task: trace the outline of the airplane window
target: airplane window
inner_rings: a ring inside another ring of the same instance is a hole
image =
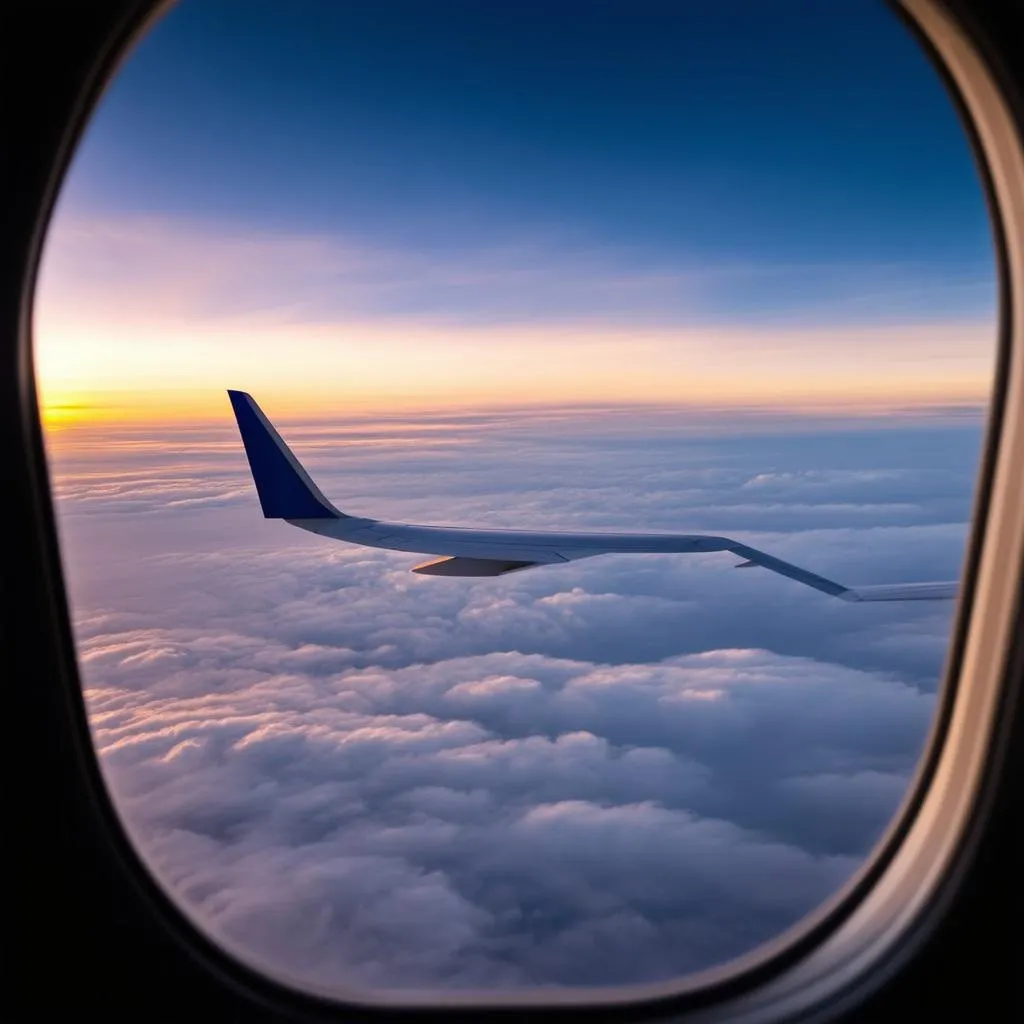
[[[867,1],[437,3],[183,0],[149,29],[109,87],[74,158],[50,229],[35,310],[35,356],[61,543],[92,733],[108,787],[141,857],[190,919],[236,956],[289,983],[332,994],[571,991],[671,981],[743,956],[800,922],[859,872],[898,811],[929,733],[947,649],[994,369],[997,301],[992,241],[982,190],[955,109],[919,46],[887,8]]]

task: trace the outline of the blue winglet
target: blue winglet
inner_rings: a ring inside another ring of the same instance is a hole
[[[345,518],[321,493],[251,396],[244,392],[227,390],[230,399],[265,518],[300,519]]]

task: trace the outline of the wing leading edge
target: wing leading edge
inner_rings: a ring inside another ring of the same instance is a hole
[[[544,564],[556,564],[609,553],[678,553],[729,552],[745,559],[740,567],[759,566],[830,595],[849,602],[950,599],[956,596],[956,582],[892,584],[850,588],[725,536],[693,534],[559,533],[551,532],[452,528],[395,523],[347,515],[328,502],[251,396],[241,391],[228,391],[264,517],[279,519],[316,534],[354,544],[438,556],[411,569],[421,575],[473,577],[499,576]]]

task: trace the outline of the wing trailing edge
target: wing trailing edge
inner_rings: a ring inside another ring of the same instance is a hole
[[[954,599],[957,595],[959,585],[955,582],[922,582],[918,583],[909,583],[865,586],[850,589],[848,600],[859,602],[924,600],[943,600]]]

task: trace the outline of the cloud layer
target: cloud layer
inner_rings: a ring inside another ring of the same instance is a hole
[[[230,432],[182,432],[160,436],[67,434],[52,454],[66,561],[94,735],[119,808],[149,863],[209,930],[294,978],[333,988],[593,985],[665,979],[736,956],[778,933],[835,891],[863,860],[899,803],[929,726],[950,620],[948,605],[848,606],[764,572],[733,573],[728,556],[613,556],[486,581],[425,579],[407,573],[416,557],[331,544],[260,518],[239,448]],[[849,584],[954,577],[959,568],[979,436],[977,424],[918,420],[865,425],[769,419],[735,426],[653,414],[569,416],[546,414],[284,428],[328,495],[353,512],[403,519],[556,528],[726,530]]]

